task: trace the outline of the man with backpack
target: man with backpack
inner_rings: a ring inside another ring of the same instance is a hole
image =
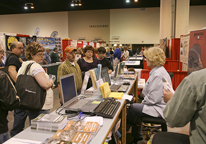
[[[18,69],[21,67],[21,61],[20,63],[19,58],[23,52],[23,44],[20,42],[14,42],[10,45],[11,53],[8,57],[5,64],[7,70],[8,67],[8,73],[11,78],[14,84],[16,82],[16,78]],[[8,130],[8,123],[7,119],[8,111],[7,109],[3,108],[4,103],[0,103],[0,143],[2,143],[9,139]],[[7,91],[13,91],[8,89]],[[0,95],[1,98],[4,96]]]
[[[9,76],[10,76],[14,84],[15,84],[16,80],[17,80],[16,76],[18,71],[21,66],[21,61],[20,63],[19,58],[23,53],[23,43],[21,42],[13,42],[10,46],[11,53],[10,54],[7,58],[5,65],[8,69]],[[23,127],[18,126],[21,125],[21,120],[24,116],[27,113],[20,111],[22,110],[16,109],[14,111],[14,121],[13,128],[10,133],[11,137],[12,137],[21,131],[24,127],[24,122],[22,125]]]

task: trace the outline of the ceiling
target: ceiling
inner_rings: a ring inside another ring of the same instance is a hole
[[[67,11],[86,10],[106,9],[110,9],[127,8],[136,8],[155,7],[160,7],[160,0],[140,0],[136,3],[132,0],[130,0],[130,3],[126,3],[125,0],[81,0],[82,6],[80,7],[71,7],[70,5],[72,0],[1,0],[0,3],[0,15],[8,14],[12,14],[31,13],[48,12]],[[206,0],[190,0],[190,5],[194,6],[195,5],[206,5]],[[30,10],[24,10],[24,7],[23,9],[25,3],[33,3],[35,8]]]

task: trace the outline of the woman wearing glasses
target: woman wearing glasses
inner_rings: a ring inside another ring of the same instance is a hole
[[[27,60],[28,61],[23,62],[22,65],[18,71],[17,76],[17,77],[21,74],[23,74],[28,64],[33,63],[30,68],[29,72],[27,74],[33,76],[41,87],[46,90],[46,97],[44,105],[41,111],[29,111],[27,112],[23,110],[19,110],[19,113],[20,111],[22,117],[18,119],[15,118],[14,121],[15,125],[19,125],[20,127],[23,123],[23,128],[27,115],[29,116],[29,120],[36,118],[40,113],[49,113],[51,108],[53,108],[53,92],[51,88],[53,87],[54,82],[51,80],[49,80],[49,76],[48,75],[44,70],[40,64],[43,60],[44,56],[44,49],[42,45],[36,42],[30,42],[32,43],[28,44],[25,50],[25,56]]]

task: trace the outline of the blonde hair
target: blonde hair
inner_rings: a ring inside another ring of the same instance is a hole
[[[164,52],[161,48],[155,47],[151,47],[153,48],[149,48],[149,49],[144,51],[143,53],[146,58],[150,61],[152,61],[155,67],[163,66],[165,63],[165,61],[166,57]]]

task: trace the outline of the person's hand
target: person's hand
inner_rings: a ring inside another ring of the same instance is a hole
[[[165,89],[163,89],[163,98],[165,103],[166,103],[172,98],[173,94],[173,93]]]
[[[108,74],[111,74],[112,72],[112,70],[110,70],[109,69]]]
[[[51,88],[53,89],[55,87],[54,83],[52,79],[51,80],[50,78],[49,83],[51,83]]]

